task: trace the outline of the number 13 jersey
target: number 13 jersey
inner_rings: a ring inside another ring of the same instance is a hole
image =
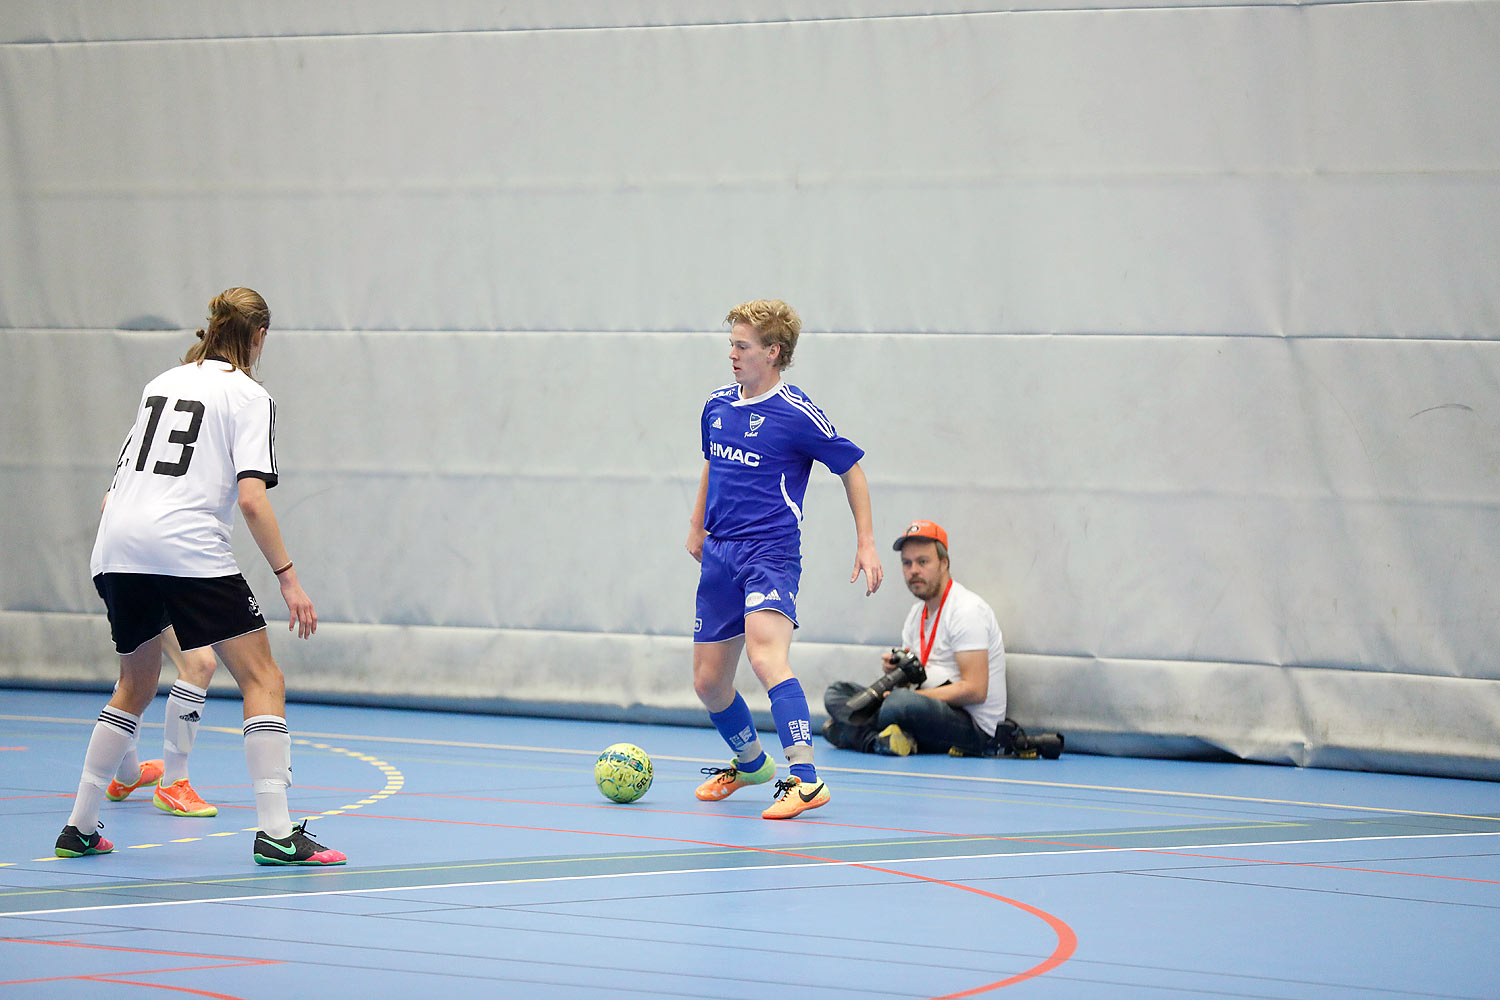
[[[156,377],[144,388],[136,419],[121,451],[91,557],[91,574],[117,572],[203,578],[238,574],[230,541],[239,480],[254,476],[273,488],[278,480],[274,451],[275,402],[258,382],[224,362],[211,360],[176,367]]]

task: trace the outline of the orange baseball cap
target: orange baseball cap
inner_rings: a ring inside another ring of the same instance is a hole
[[[916,520],[898,537],[893,545],[893,550],[900,551],[904,542],[912,538],[931,540],[942,544],[945,548],[949,548],[948,535],[944,528],[935,522],[927,520]]]

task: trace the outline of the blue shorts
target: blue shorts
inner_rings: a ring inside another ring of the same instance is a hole
[[[800,580],[800,545],[798,541],[726,540],[708,537],[703,546],[700,578],[696,598],[695,643],[710,643],[724,641],[744,634],[744,616],[754,611],[773,610],[782,613],[797,627],[795,599]]]

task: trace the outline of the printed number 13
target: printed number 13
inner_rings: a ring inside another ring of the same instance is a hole
[[[177,462],[156,461],[152,470],[155,474],[176,477],[185,475],[194,450],[193,445],[199,435],[205,410],[204,404],[197,400],[179,399],[175,405],[174,410],[191,414],[191,419],[187,427],[173,430],[168,437],[169,442],[181,446],[181,452]],[[146,399],[146,405],[151,411],[135,467],[138,472],[143,470],[167,400],[165,396],[151,396]]]

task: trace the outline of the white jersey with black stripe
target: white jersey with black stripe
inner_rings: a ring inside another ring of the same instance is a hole
[[[275,402],[258,382],[223,361],[181,365],[156,377],[144,388],[135,422],[121,452],[91,557],[91,573],[122,572],[201,578],[232,575],[238,572],[230,543],[239,479],[255,476],[272,488],[278,481],[274,447]]]

